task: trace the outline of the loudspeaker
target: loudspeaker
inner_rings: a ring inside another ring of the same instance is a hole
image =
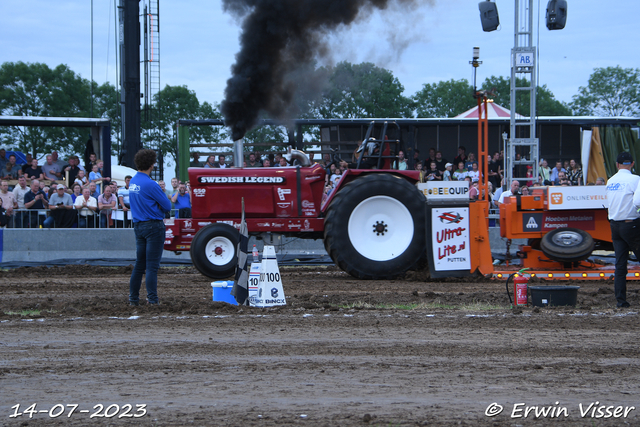
[[[566,24],[567,14],[567,0],[550,0],[548,3],[546,13],[546,25],[549,30],[560,30],[564,28]]]
[[[479,3],[480,16],[482,25],[483,31],[488,32],[493,31],[497,29],[499,25],[499,18],[496,4],[491,2],[488,0]]]

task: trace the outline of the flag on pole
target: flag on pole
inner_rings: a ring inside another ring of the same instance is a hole
[[[249,274],[247,269],[248,253],[248,231],[245,219],[244,198],[242,198],[242,202],[241,221],[239,233],[239,239],[237,251],[238,264],[236,272],[234,285],[231,292],[239,305],[248,305],[248,280]]]

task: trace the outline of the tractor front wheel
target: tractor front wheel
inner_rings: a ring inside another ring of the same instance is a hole
[[[190,252],[192,261],[197,270],[206,276],[215,279],[224,279],[230,277],[235,273],[237,265],[237,249],[239,237],[239,232],[231,225],[217,223],[206,226],[197,232],[192,242]]]

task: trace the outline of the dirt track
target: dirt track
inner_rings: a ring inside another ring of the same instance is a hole
[[[128,307],[127,299],[129,268],[70,267],[62,268],[22,268],[0,273],[0,425],[196,425],[219,426],[321,425],[336,426],[377,425],[636,425],[640,423],[638,285],[630,284],[630,309],[616,310],[611,281],[581,282],[577,308],[510,310],[503,282],[469,280],[464,282],[425,282],[419,273],[394,282],[358,281],[332,267],[281,268],[288,306],[274,309],[241,308],[211,301],[211,283],[192,269],[162,269],[159,279],[160,307]],[[636,408],[617,418],[591,418],[590,402]],[[68,404],[80,405],[70,417],[67,405],[63,415],[53,419],[46,412],[10,418],[19,403],[21,412],[35,402],[38,410],[59,410]],[[556,408],[545,417],[511,418],[525,413],[519,405]],[[134,405],[129,415],[136,414],[136,404],[146,404],[147,414],[140,418],[118,418],[126,404]],[[89,419],[97,403],[109,408],[114,417]],[[484,413],[493,401],[505,408],[498,416],[488,418]]]

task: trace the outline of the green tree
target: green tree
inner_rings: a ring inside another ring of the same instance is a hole
[[[402,95],[404,88],[396,77],[388,70],[377,67],[371,63],[352,64],[348,62],[341,62],[333,68],[325,70],[330,76],[327,84],[323,92],[323,99],[318,108],[319,115],[324,118],[363,118],[386,117],[412,117],[411,101]]]
[[[155,118],[152,123],[144,123],[143,127],[148,131],[143,138],[144,145],[150,148],[160,149],[163,153],[171,156],[176,164],[176,175],[178,175],[178,168],[177,161],[178,153],[176,124],[179,119],[190,119],[194,120],[205,119],[220,119],[221,117],[218,104],[212,105],[207,102],[200,104],[194,91],[189,90],[186,86],[173,86],[167,85],[154,96],[156,112]],[[203,143],[213,143],[218,142],[225,137],[224,131],[218,127],[208,126],[193,126],[190,130],[190,140],[192,144]]]
[[[587,87],[579,87],[579,93],[573,96],[571,107],[576,115],[615,116],[640,116],[640,69],[626,68],[617,67],[596,68],[589,78]]]
[[[537,87],[536,106],[538,116],[567,116],[572,115],[571,110],[566,104],[556,100],[553,94],[546,85]],[[494,101],[505,108],[510,109],[510,78],[491,76],[484,81],[481,88],[493,93],[491,97]],[[516,98],[516,112],[527,117],[530,115],[530,96],[528,92],[521,91]],[[529,85],[527,79],[517,78],[516,83],[518,87],[525,87]]]
[[[456,80],[452,79],[448,81],[441,81],[437,83],[428,84],[424,84],[422,89],[413,96],[417,117],[422,118],[438,118],[453,117],[477,105],[477,102],[473,96],[473,88],[466,79]]]
[[[93,81],[93,101],[94,99],[93,113],[94,117],[106,118],[110,119],[111,125],[111,136],[112,154],[117,154],[119,149],[119,143],[121,135],[121,126],[120,103],[119,94],[115,87],[108,82],[99,85]],[[83,153],[84,148],[77,152]]]
[[[43,117],[89,117],[91,108],[91,94],[89,81],[80,77],[65,65],[59,65],[52,69],[47,65],[39,63],[5,62],[0,68],[0,115]],[[8,147],[32,153],[37,159],[54,150],[66,155],[83,153],[86,141],[89,135],[87,128],[62,127],[52,127],[14,126],[0,128],[0,134]],[[110,118],[112,122],[112,132],[115,136],[119,129],[118,109],[119,105],[115,88],[108,83],[98,86],[94,81],[94,117]]]
[[[65,65],[59,65],[53,69],[43,63],[4,62],[0,68],[0,114],[18,116],[64,117],[87,117],[90,106],[90,91],[89,82],[76,74]],[[46,127],[21,127],[13,126],[0,129],[4,139],[10,147],[26,152],[30,152],[35,156],[56,150],[66,154],[82,152],[88,134],[86,129]]]
[[[289,141],[286,129],[284,126],[264,125],[253,129],[246,134],[244,138],[245,145],[244,148],[246,152],[258,151],[264,154],[273,151],[283,151],[287,150],[283,146],[273,145],[277,143],[286,143]]]

